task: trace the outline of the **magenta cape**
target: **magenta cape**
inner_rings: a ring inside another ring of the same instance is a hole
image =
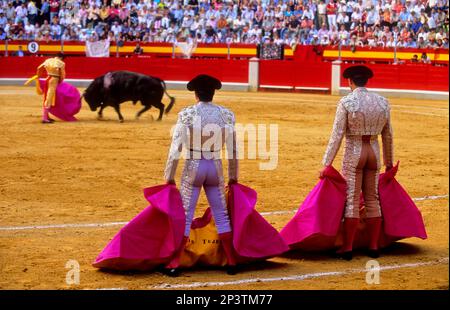
[[[257,195],[256,191],[241,184],[233,184],[229,186],[228,205],[231,219],[233,235],[233,243],[235,250],[239,256],[238,261],[246,261],[256,259],[272,257],[286,252],[289,248],[276,229],[267,222],[255,209],[257,199]]]
[[[379,182],[379,194],[381,207],[384,220],[384,232],[387,237],[398,239],[413,237],[424,239],[426,239],[427,235],[421,213],[416,206],[411,198],[395,178],[395,176],[398,170],[399,164],[397,163],[392,169],[380,175]]]
[[[281,231],[280,234],[291,247],[296,248],[305,248],[311,250],[318,250],[334,246],[335,240],[339,230],[342,217],[344,212],[346,197],[346,181],[334,167],[329,166],[325,170],[323,176],[306,198],[298,210],[296,214]]]
[[[100,254],[93,264],[94,267],[120,270],[148,270],[162,264],[168,263],[175,250],[180,246],[184,231],[185,223],[185,215],[180,194],[174,185],[162,185],[144,189],[145,196],[151,204],[119,231],[116,235]],[[240,262],[271,257],[281,254],[289,249],[277,231],[254,209],[256,202],[256,192],[250,188],[240,184],[234,184],[230,186],[228,199],[233,231],[233,243]],[[194,220],[192,228],[204,226],[211,220],[211,213],[207,210],[204,216]]]
[[[180,194],[175,185],[161,185],[144,189],[144,194],[150,205],[146,208],[120,230],[99,255],[93,264],[94,267],[121,270],[146,270],[151,269],[161,264],[167,263],[180,245],[183,237],[185,219],[185,215]]]
[[[80,111],[81,107],[81,97],[78,89],[70,84],[65,82],[62,82],[58,84],[56,91],[55,105],[51,107],[49,111],[51,114],[64,121],[78,121],[74,116]],[[46,80],[39,79],[42,90],[46,91]]]
[[[334,168],[330,167],[325,171],[325,177],[319,181],[300,207],[297,213],[286,226],[282,229],[281,234],[291,248],[306,250],[328,250],[340,246],[342,242],[342,221],[346,196],[345,182],[342,176]],[[423,221],[420,212],[412,200],[395,178],[398,168],[398,164],[388,172],[379,175],[379,195],[383,218],[383,228],[380,238],[380,247],[384,247],[397,240],[410,237],[427,238]],[[369,240],[364,221],[364,210],[362,209],[360,223],[354,244],[355,248],[368,246]]]

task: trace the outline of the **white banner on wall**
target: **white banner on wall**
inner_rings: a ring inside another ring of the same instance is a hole
[[[110,51],[109,53],[110,43],[108,40],[102,40],[94,42],[86,41],[86,56],[89,57],[109,57]]]
[[[197,47],[197,44],[191,43],[181,42],[177,42],[176,45],[181,51],[185,57],[189,59]]]

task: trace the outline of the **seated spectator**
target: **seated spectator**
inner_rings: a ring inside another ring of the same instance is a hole
[[[23,50],[23,48],[20,44],[18,47],[18,50],[12,55],[17,57],[21,57],[25,56],[25,54]]]
[[[0,28],[0,40],[6,40],[7,38],[6,32],[5,32],[3,28]]]
[[[426,53],[427,52],[423,52],[421,56],[421,63],[428,64],[432,63],[431,62],[431,60]]]
[[[147,42],[173,42],[178,36],[194,38],[202,42],[213,43],[237,42],[249,44],[260,42],[267,36],[288,44],[294,42],[305,44],[336,44],[336,38],[344,45],[349,45],[350,37],[354,34],[358,37],[353,45],[391,48],[395,45],[407,48],[448,48],[449,27],[448,0],[429,1],[421,0],[342,0],[338,1],[306,0],[302,1],[280,0],[249,1],[183,0],[113,0],[109,1],[99,0],[1,0],[0,5],[0,39],[5,38],[31,40],[74,40],[85,41],[91,37],[92,32],[96,32],[96,37],[130,41],[143,40]],[[314,34],[318,34],[318,39],[314,40]],[[328,40],[323,40],[324,35],[328,36]],[[396,40],[390,40],[395,34]]]
[[[142,47],[141,47],[139,43],[137,43],[134,50],[133,49],[133,54],[136,55],[142,55],[144,51]]]

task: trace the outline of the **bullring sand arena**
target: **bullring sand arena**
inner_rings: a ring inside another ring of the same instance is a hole
[[[1,86],[0,91],[0,157],[0,289],[7,289],[255,289],[448,289],[449,223],[448,219],[449,163],[449,102],[406,99],[391,99],[394,132],[395,160],[401,160],[397,178],[415,201],[422,213],[429,236],[428,240],[406,239],[385,250],[378,260],[381,266],[380,284],[367,284],[365,268],[368,258],[361,252],[350,262],[334,259],[325,254],[313,254],[294,252],[246,267],[235,276],[228,276],[223,270],[199,268],[185,271],[177,278],[170,278],[157,272],[102,272],[90,265],[107,243],[124,224],[147,206],[141,189],[163,183],[163,171],[170,142],[170,129],[176,121],[177,112],[193,102],[193,94],[186,91],[170,91],[177,99],[174,109],[160,122],[155,121],[158,112],[153,108],[138,121],[133,118],[139,107],[126,103],[121,106],[126,123],[120,124],[113,109],[108,107],[104,112],[105,119],[99,122],[84,102],[76,123],[57,122],[52,125],[41,125],[41,97],[36,95],[33,87]],[[279,155],[277,169],[265,172],[258,168],[263,159],[243,159],[240,164],[240,182],[256,189],[258,193],[257,210],[279,230],[285,225],[316,182],[322,158],[331,129],[338,97],[328,95],[281,93],[246,93],[219,91],[214,101],[234,110],[238,123],[278,124],[279,138]],[[66,262],[76,260],[80,265],[80,284],[66,285]],[[203,192],[195,215],[201,215],[207,206]],[[342,149],[334,163],[341,168]],[[177,181],[181,172],[178,168]]]

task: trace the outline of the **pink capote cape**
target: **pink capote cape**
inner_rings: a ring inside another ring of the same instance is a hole
[[[328,250],[340,246],[342,242],[342,221],[345,199],[345,186],[331,186],[332,182],[337,182],[335,178],[343,180],[342,176],[333,167],[326,170],[324,179],[320,180],[305,200],[296,214],[280,233],[291,248],[306,250]],[[398,168],[398,164],[386,173],[379,174],[379,190],[380,204],[383,216],[383,226],[379,243],[380,247],[385,247],[397,240],[410,237],[427,238],[424,223],[420,212],[412,200],[395,178]],[[369,243],[369,238],[364,221],[364,208],[360,212],[361,218],[354,244],[354,248],[367,247]],[[341,198],[334,203],[330,203],[329,197],[339,197],[338,192]],[[323,184],[329,184],[328,188]]]
[[[271,257],[279,255],[290,249],[276,229],[265,220],[255,209],[257,198],[257,194],[255,190],[241,184],[237,183],[229,185],[228,200],[228,206],[230,214],[233,234],[233,243],[235,250],[238,255],[238,261],[242,262],[251,260]]]
[[[291,248],[305,248],[309,250],[318,250],[333,247],[340,227],[342,217],[344,212],[346,197],[346,181],[336,169],[329,165],[324,171],[323,176],[306,198],[299,208],[296,214],[280,232],[281,235]]]
[[[426,232],[422,216],[416,205],[411,198],[395,178],[399,166],[399,162],[392,169],[380,175],[379,182],[379,193],[380,201],[384,222],[384,228],[383,232],[386,236],[397,240],[402,238],[415,237],[423,239],[427,238]]]
[[[144,189],[144,195],[150,205],[140,213],[120,230],[98,256],[93,265],[94,267],[121,270],[146,270],[151,269],[161,264],[167,263],[180,245],[183,237],[185,221],[185,215],[180,194],[175,185],[166,184],[152,187]]]
[[[56,91],[55,105],[51,106],[49,111],[51,114],[64,121],[77,121],[74,115],[75,115],[80,111],[81,107],[81,97],[79,92],[77,88],[66,82],[62,82],[58,84]],[[40,79],[39,82],[41,87],[46,94],[47,85],[45,80]]]
[[[174,185],[161,185],[144,189],[144,195],[151,204],[119,231],[117,234],[99,255],[93,265],[94,267],[121,270],[148,270],[162,264],[168,263],[175,250],[180,246],[184,231],[185,223],[185,215],[180,194]],[[238,256],[238,261],[242,262],[275,256],[286,252],[289,248],[276,230],[254,209],[256,202],[256,192],[252,189],[240,184],[234,184],[229,186],[228,206],[230,211],[233,233],[233,243]],[[192,228],[206,225],[211,219],[211,213],[207,211],[203,217],[194,220]]]

